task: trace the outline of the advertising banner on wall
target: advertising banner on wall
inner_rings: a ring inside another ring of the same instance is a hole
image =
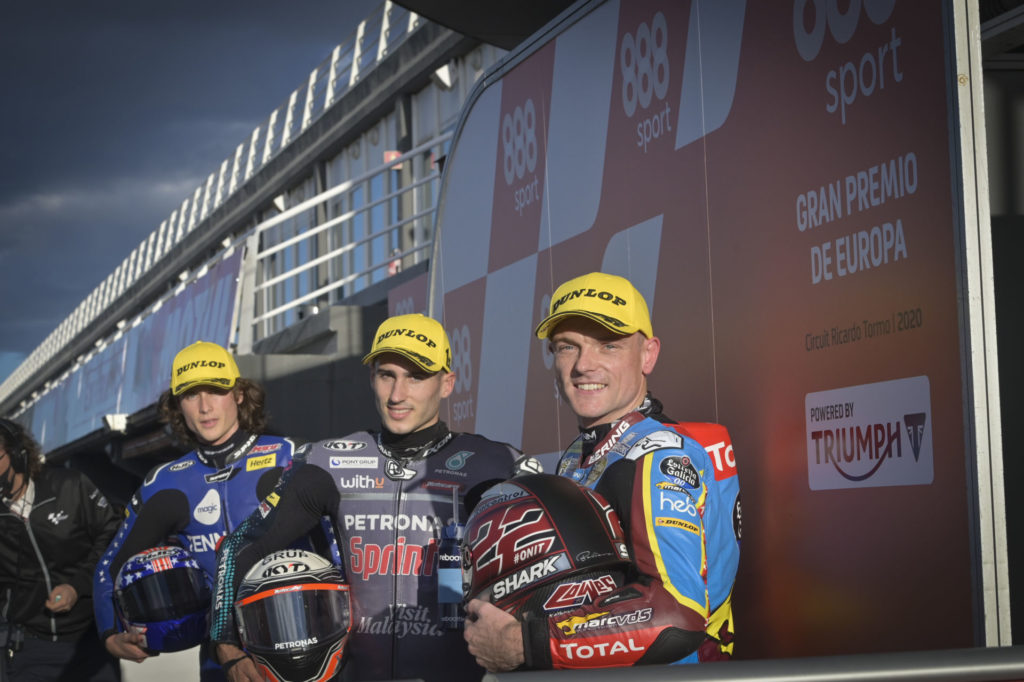
[[[103,427],[102,416],[110,414],[131,414],[155,402],[169,385],[171,366],[174,356],[181,348],[197,340],[211,341],[224,345],[230,343],[241,251],[212,264],[203,276],[196,278],[104,348],[42,396],[31,409],[31,429],[47,452]]]
[[[963,369],[958,298],[958,250],[962,221],[955,198],[948,9],[942,2],[775,0],[666,1],[599,3],[539,48],[511,59],[468,105],[450,153],[441,200],[433,308],[459,340],[452,362],[461,372],[446,417],[453,428],[508,441],[550,462],[577,435],[576,423],[557,397],[547,345],[533,336],[558,284],[596,269],[629,277],[649,302],[662,354],[649,384],[674,420],[722,422],[732,433],[745,510],[741,567],[734,598],[739,658],[798,656],[971,646],[975,643]]]

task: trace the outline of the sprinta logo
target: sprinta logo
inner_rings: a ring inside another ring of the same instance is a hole
[[[931,433],[930,385],[926,375],[807,394],[805,399],[807,434],[809,486],[813,490],[902,485],[927,485],[933,482],[933,450]]]

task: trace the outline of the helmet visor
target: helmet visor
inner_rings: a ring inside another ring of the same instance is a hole
[[[208,610],[210,603],[210,590],[202,571],[187,566],[172,569],[160,571],[133,581],[118,591],[118,601],[124,618],[131,623],[143,623],[173,620]]]
[[[310,648],[342,638],[349,631],[351,616],[348,586],[329,583],[308,583],[279,588],[272,588],[241,599],[235,605],[237,621],[243,645],[251,652],[284,652]]]

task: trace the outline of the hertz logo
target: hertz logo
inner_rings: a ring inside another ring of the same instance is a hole
[[[246,471],[251,471],[275,466],[276,462],[276,453],[258,457],[250,457],[246,462]]]

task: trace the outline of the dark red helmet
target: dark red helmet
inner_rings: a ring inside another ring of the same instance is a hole
[[[623,584],[629,556],[617,514],[601,496],[567,478],[548,474],[532,474],[514,478],[491,487],[484,494],[467,521],[463,546],[463,591],[466,599],[481,598],[519,617],[528,613],[549,613],[586,604]]]

